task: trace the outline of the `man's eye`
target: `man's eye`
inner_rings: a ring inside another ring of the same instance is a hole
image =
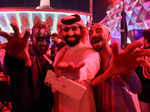
[[[75,27],[74,25],[72,28],[72,31],[76,31],[77,29],[76,25]]]
[[[103,39],[99,38],[96,38],[98,39],[92,39],[91,43],[97,43],[101,41]]]
[[[66,26],[63,30],[66,32],[70,31],[69,30],[68,26],[67,28]]]

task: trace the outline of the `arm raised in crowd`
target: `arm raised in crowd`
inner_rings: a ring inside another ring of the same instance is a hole
[[[148,55],[150,55],[150,50],[148,49],[143,49],[140,47],[144,44],[140,41],[136,41],[134,42],[129,45],[123,50],[119,50],[118,45],[118,43],[113,43],[112,46],[112,61],[110,65],[106,71],[101,75],[99,75],[94,81],[93,79],[92,85],[94,85],[94,86],[102,82],[107,79],[116,75],[124,75],[128,74],[136,69],[139,64],[144,63],[144,59],[141,57]]]
[[[25,59],[27,54],[27,45],[28,39],[30,35],[30,33],[27,29],[23,37],[21,37],[21,32],[20,34],[19,29],[17,25],[15,24],[11,24],[11,26],[13,29],[14,30],[14,34],[12,35],[9,34],[3,31],[0,31],[0,36],[1,36],[7,39],[8,42],[6,46],[6,52],[8,55],[13,57],[17,59]]]

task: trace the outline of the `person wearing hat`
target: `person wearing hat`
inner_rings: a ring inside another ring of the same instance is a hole
[[[12,23],[11,25],[14,31],[14,35],[9,35],[8,33],[1,31],[0,30],[0,35],[7,39],[8,41],[6,48],[5,62],[7,70],[7,72],[10,76],[11,84],[11,98],[12,108],[13,108],[12,112],[50,112],[52,108],[53,102],[53,95],[51,91],[51,88],[47,86],[44,84],[44,80],[46,73],[47,70],[52,68],[52,67],[44,57],[43,55],[46,54],[47,51],[49,47],[50,41],[50,26],[44,22],[39,22],[34,25],[32,29],[32,33],[30,36],[30,31],[26,31],[24,36],[22,37],[16,24]],[[28,45],[29,37],[31,37],[31,43],[29,44]]]
[[[57,106],[56,107],[57,111],[55,112],[95,112],[95,106],[92,89],[90,85],[90,82],[95,76],[98,71],[99,67],[99,56],[97,52],[96,52],[85,44],[85,40],[87,39],[88,35],[88,31],[82,20],[79,15],[72,15],[70,16],[66,16],[62,18],[58,21],[57,29],[59,37],[60,37],[66,42],[66,46],[63,47],[57,54],[55,59],[54,64],[55,73],[59,76],[64,76],[69,79],[74,81],[86,87],[87,89],[85,93],[81,99],[79,101],[63,94],[59,92],[57,95],[57,99],[58,98],[55,102]]]
[[[119,51],[118,44],[119,43],[112,43],[112,47],[110,47],[109,40],[111,39],[110,32],[109,28],[106,26],[102,24],[93,24],[90,28],[89,35],[89,39],[92,46],[99,54],[101,59],[99,72],[96,76],[96,78],[92,81],[92,85],[94,86],[95,99],[97,112],[141,112],[139,103],[137,95],[141,92],[142,88],[141,87],[141,83],[138,77],[134,71],[139,64],[140,63],[139,59],[143,59],[142,56],[149,55],[150,51],[138,48],[144,44],[140,41],[132,42],[134,43],[128,45],[126,48]]]

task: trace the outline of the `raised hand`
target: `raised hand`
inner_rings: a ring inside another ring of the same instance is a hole
[[[126,74],[136,69],[138,65],[139,67],[140,63],[143,63],[144,61],[143,56],[150,55],[150,50],[148,49],[142,49],[141,46],[143,45],[142,41],[136,41],[130,44],[123,50],[119,51],[118,48],[118,44],[116,43],[115,42],[112,46],[112,60],[111,67],[113,71],[117,74]]]
[[[6,51],[9,55],[14,57],[18,59],[25,59],[26,56],[25,51],[27,49],[27,45],[28,39],[30,35],[30,33],[27,29],[25,32],[24,36],[22,38],[21,36],[21,32],[20,34],[19,29],[17,25],[15,24],[11,24],[12,29],[13,27],[14,33],[12,37],[10,34],[9,34],[3,31],[0,31],[0,36],[1,36],[7,39],[8,42],[6,46]]]
[[[146,62],[145,61],[143,57],[143,56],[150,55],[150,51],[149,49],[145,49],[139,48],[143,45],[142,41],[136,41],[134,42],[129,45],[124,49],[123,50],[119,50],[118,45],[118,43],[113,43],[112,46],[112,60],[109,67],[108,68],[104,73],[100,75],[95,79],[92,81],[92,85],[94,86],[99,84],[100,83],[101,83],[107,79],[113,77],[111,76],[120,75],[126,75],[130,72],[136,69],[138,65],[139,66],[142,62],[142,64]]]

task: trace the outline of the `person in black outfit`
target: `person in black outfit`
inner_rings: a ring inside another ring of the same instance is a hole
[[[51,111],[53,104],[53,95],[51,91],[51,88],[47,86],[44,84],[44,80],[46,73],[48,69],[52,69],[52,65],[50,65],[43,55],[46,54],[47,51],[49,47],[50,39],[50,27],[46,24],[44,22],[40,22],[40,23],[35,24],[32,29],[32,33],[31,36],[29,31],[25,31],[24,37],[21,37],[21,34],[19,33],[19,29],[16,24],[11,24],[12,27],[14,31],[14,35],[9,35],[8,33],[1,31],[0,30],[0,35],[7,39],[8,41],[6,49],[5,63],[7,68],[7,71],[10,76],[11,82],[11,99],[13,108],[13,112],[51,112]],[[29,47],[28,41],[30,36],[31,38],[31,43]]]
[[[141,66],[139,66],[136,70],[136,71],[138,75],[141,80],[142,84],[142,90],[141,94],[138,95],[139,101],[140,99],[141,112],[150,112],[150,57],[148,56],[143,57],[145,58],[146,63],[145,63]],[[150,49],[150,29],[149,29],[147,31],[146,29],[143,33],[144,39],[144,49]]]
[[[58,51],[66,45],[64,41],[60,38],[59,38],[57,33],[53,33],[51,36],[51,39],[53,43],[51,47],[51,58],[54,63],[54,61],[55,57]]]

